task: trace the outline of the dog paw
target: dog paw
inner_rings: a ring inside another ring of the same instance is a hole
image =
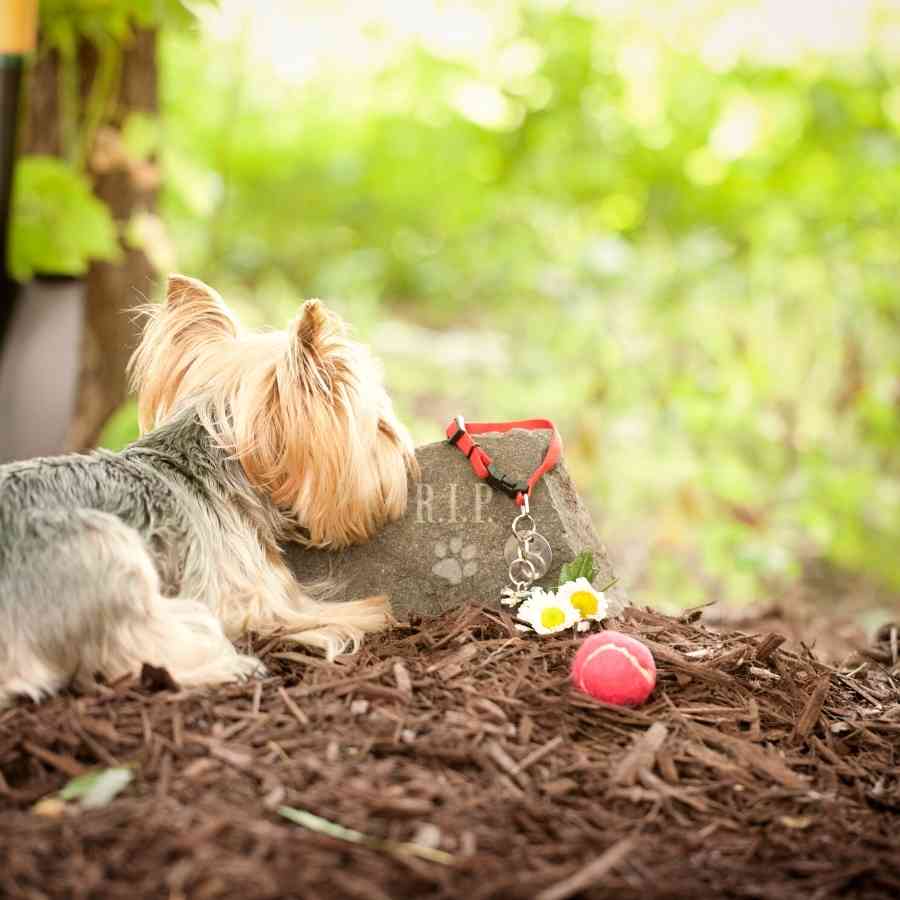
[[[463,579],[474,576],[478,570],[478,564],[475,558],[477,554],[477,547],[473,544],[464,544],[462,537],[453,537],[448,542],[440,541],[435,544],[434,553],[439,558],[432,568],[432,573],[437,576],[446,580],[453,585],[458,585]]]
[[[269,674],[268,670],[264,664],[256,657],[242,654],[238,654],[235,659],[232,666],[232,676],[229,680],[234,680],[240,682],[244,682],[252,680],[261,680],[267,678]]]
[[[261,680],[265,679],[269,677],[269,670],[262,662],[254,657],[251,657],[253,664],[248,666],[248,679]]]

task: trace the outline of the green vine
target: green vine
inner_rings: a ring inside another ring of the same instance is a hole
[[[72,34],[66,33],[65,40],[61,40],[56,47],[60,62],[58,69],[58,90],[60,122],[60,137],[64,158],[77,168],[78,127],[80,103],[78,77],[78,55],[77,42]]]
[[[117,95],[121,73],[122,55],[121,47],[115,42],[110,41],[97,46],[98,62],[96,72],[84,108],[78,156],[75,161],[77,166],[82,169],[86,168],[99,129],[110,120],[114,100]]]

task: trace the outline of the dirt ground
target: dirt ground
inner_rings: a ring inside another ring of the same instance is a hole
[[[99,688],[96,695],[59,697],[39,706],[23,703],[0,714],[0,895],[18,898],[452,898],[766,898],[900,898],[900,679],[891,665],[872,660],[848,670],[823,663],[801,645],[790,651],[776,634],[709,629],[700,622],[634,610],[613,626],[644,638],[656,656],[660,680],[651,701],[636,710],[607,707],[570,689],[567,669],[578,642],[569,637],[521,637],[502,614],[471,608],[389,632],[337,666],[276,646],[258,647],[273,673],[267,680],[207,691],[174,691],[161,675]],[[53,798],[69,779],[96,767],[131,765],[135,779],[107,806],[89,810]],[[278,811],[295,808],[366,835],[362,844],[323,830],[318,819],[297,825]]]

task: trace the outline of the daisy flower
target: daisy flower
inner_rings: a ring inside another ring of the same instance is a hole
[[[574,580],[564,583],[557,592],[557,602],[562,606],[569,605],[573,610],[576,618],[579,622],[579,628],[586,627],[590,620],[600,621],[608,616],[608,603],[604,593],[595,589],[586,577],[580,577]]]
[[[528,625],[537,633],[542,635],[555,633],[571,627],[578,621],[579,615],[577,611],[568,600],[563,600],[552,592],[548,592],[539,587],[533,589],[530,596],[519,606],[517,613],[518,619]]]

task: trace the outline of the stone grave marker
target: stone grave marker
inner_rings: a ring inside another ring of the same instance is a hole
[[[404,620],[411,614],[433,615],[469,602],[498,608],[500,593],[509,583],[505,549],[516,550],[510,526],[519,509],[512,499],[475,477],[465,456],[445,441],[420,446],[416,452],[421,471],[420,481],[410,483],[406,516],[384,528],[371,542],[335,552],[307,549],[295,544],[285,548],[289,564],[300,581],[331,577],[343,584],[338,599],[353,599],[378,594],[389,595],[396,618]],[[555,589],[561,566],[587,548],[593,551],[596,573],[593,586],[601,590],[614,579],[611,563],[568,473],[564,459],[542,478],[529,500],[538,531],[549,541],[553,557],[549,571],[535,583]],[[478,440],[505,475],[525,479],[539,464],[548,448],[549,432],[515,429],[507,433],[479,435]],[[612,616],[628,605],[624,590],[618,584],[607,592]]]

